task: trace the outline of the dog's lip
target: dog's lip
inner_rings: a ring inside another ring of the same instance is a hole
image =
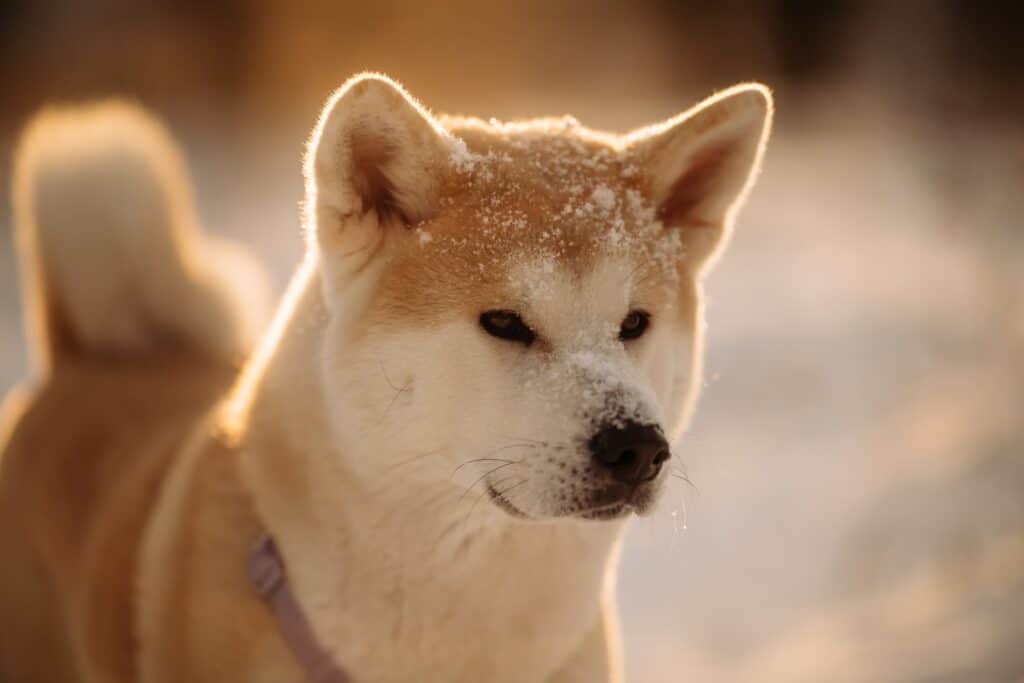
[[[494,488],[489,482],[486,487],[487,492],[492,501],[501,509],[510,515],[517,518],[528,520],[529,516],[515,506],[506,498]]]
[[[588,520],[610,520],[622,518],[631,513],[641,515],[647,512],[654,500],[652,494],[653,488],[651,483],[658,477],[654,476],[627,490],[623,491],[611,500],[605,497],[606,502],[581,510],[572,511],[569,514]]]
[[[633,506],[630,502],[624,500],[613,503],[583,510],[576,513],[577,516],[587,520],[604,521],[621,518],[631,510]]]

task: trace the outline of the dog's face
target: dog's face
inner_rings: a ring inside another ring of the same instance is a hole
[[[387,80],[368,78],[347,85],[328,105],[308,156],[308,217],[315,232],[329,317],[322,377],[330,421],[348,466],[361,478],[387,488],[396,479],[411,487],[460,486],[513,517],[610,519],[649,510],[665,480],[673,438],[680,433],[699,378],[700,274],[719,246],[761,154],[770,108],[763,88],[740,89],[661,126],[621,137],[592,133],[569,118],[508,125],[457,119],[436,123]]]

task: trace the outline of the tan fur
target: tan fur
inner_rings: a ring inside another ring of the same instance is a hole
[[[291,585],[318,639],[357,680],[610,681],[621,677],[613,592],[622,521],[584,522],[551,506],[543,476],[508,497],[537,518],[516,520],[452,478],[497,431],[546,419],[508,379],[508,368],[539,358],[600,354],[638,388],[639,404],[661,416],[666,431],[680,432],[700,381],[700,274],[723,242],[760,159],[771,110],[765,89],[743,86],[660,126],[624,137],[592,132],[568,118],[502,126],[469,119],[434,119],[391,81],[366,75],[349,82],[329,101],[310,144],[306,167],[309,252],[261,345],[238,377],[229,360],[246,349],[251,325],[238,310],[241,271],[208,280],[220,262],[195,225],[176,154],[150,122],[134,126],[128,157],[149,172],[142,213],[118,217],[111,187],[88,177],[90,168],[109,168],[121,141],[96,142],[73,164],[50,143],[140,118],[118,109],[84,111],[32,128],[18,164],[18,219],[33,344],[45,360],[35,384],[13,393],[3,407],[0,500],[0,681],[301,681],[305,675],[244,573],[247,548],[262,531],[271,531],[285,556]],[[105,265],[99,299],[77,295],[91,286],[60,251],[71,214],[64,209],[74,196],[100,208],[90,218],[116,217],[115,241],[142,229],[141,248],[91,249],[94,262]],[[481,310],[521,309],[542,335],[530,352],[488,337],[476,327]],[[633,305],[652,312],[657,329],[639,346],[578,340],[579,329],[601,334]],[[115,320],[111,306],[126,299],[127,325]],[[184,301],[210,307],[200,315],[180,313]],[[580,466],[573,451],[562,467]],[[223,313],[220,328],[207,315]]]

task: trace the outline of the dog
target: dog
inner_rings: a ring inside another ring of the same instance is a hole
[[[391,79],[367,73],[347,81],[327,102],[308,144],[304,167],[306,255],[268,326],[267,286],[258,265],[242,248],[201,232],[182,158],[164,128],[143,111],[118,101],[44,111],[28,127],[15,155],[15,219],[32,377],[7,397],[0,426],[0,680],[5,682],[444,681],[618,681],[623,673],[613,594],[622,531],[631,516],[650,512],[666,480],[671,449],[686,424],[701,383],[702,279],[728,240],[735,217],[759,169],[772,119],[771,93],[758,83],[735,86],[668,120],[621,136],[590,130],[569,116],[511,123],[432,115]],[[276,562],[287,610],[263,593],[250,565],[258,547]]]

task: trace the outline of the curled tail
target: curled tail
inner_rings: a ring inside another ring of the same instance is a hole
[[[182,157],[164,127],[138,108],[118,101],[43,111],[31,122],[20,142],[15,158],[14,181],[15,228],[21,267],[26,322],[36,363],[45,370],[65,356],[97,355],[123,357],[164,351],[183,351],[227,361],[239,360],[253,345],[268,312],[266,279],[255,261],[238,246],[200,232],[190,186]]]

